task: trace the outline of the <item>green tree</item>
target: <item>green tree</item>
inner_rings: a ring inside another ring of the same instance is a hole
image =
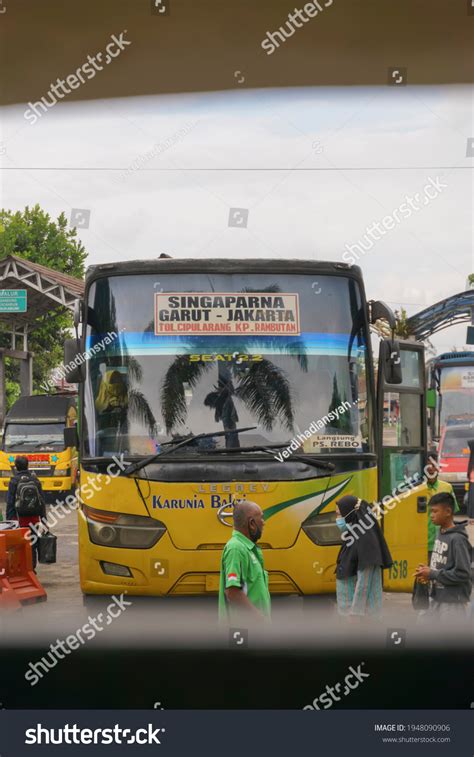
[[[12,254],[78,278],[83,278],[87,254],[84,247],[78,238],[76,228],[69,229],[65,214],[61,213],[55,222],[38,204],[31,208],[27,206],[23,211],[12,212],[3,208],[0,212],[0,260]],[[61,363],[63,354],[63,341],[67,336],[72,323],[71,314],[64,308],[60,307],[38,319],[30,330],[28,340],[29,349],[34,352],[33,389],[41,391],[41,385],[48,377],[51,371]],[[7,387],[18,379],[14,361],[8,361],[6,369],[7,379]],[[0,345],[6,347],[11,346],[11,338],[4,328],[0,332]],[[10,386],[6,394],[9,407],[16,397],[14,386]]]
[[[411,334],[409,326],[407,322],[408,318],[406,310],[401,306],[400,311],[396,310],[394,312],[396,319],[395,336],[403,339],[407,339]]]

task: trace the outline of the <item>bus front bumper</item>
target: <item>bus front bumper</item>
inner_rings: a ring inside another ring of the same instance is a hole
[[[63,477],[59,476],[57,477],[53,476],[43,477],[38,477],[44,492],[52,493],[57,492],[59,493],[64,492],[70,493],[73,485],[72,477],[70,476]],[[2,477],[0,480],[0,492],[7,492],[10,481],[10,478]]]
[[[156,596],[202,596],[218,593],[219,588],[221,549],[179,550],[173,544],[167,532],[152,549],[128,549],[98,546],[90,542],[87,526],[79,513],[79,544],[81,589],[86,594],[115,594],[125,592],[131,595]],[[269,574],[269,586],[272,594],[297,594],[301,595],[331,593],[335,592],[335,564],[338,548],[309,546],[307,537],[301,532],[296,544],[287,549],[263,549],[265,567]],[[112,575],[111,572],[128,571],[130,576]]]

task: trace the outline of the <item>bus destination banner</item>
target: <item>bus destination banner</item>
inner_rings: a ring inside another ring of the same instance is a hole
[[[271,293],[210,293],[194,294],[186,293],[155,293],[155,335],[168,334],[217,334],[300,335],[300,325],[298,293],[277,294]]]

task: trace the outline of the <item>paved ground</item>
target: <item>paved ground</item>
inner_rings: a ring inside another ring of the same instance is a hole
[[[38,565],[38,576],[48,595],[47,602],[26,607],[6,624],[13,633],[24,638],[26,644],[32,627],[39,633],[43,630],[46,635],[63,632],[68,633],[85,623],[90,614],[97,614],[106,604],[84,606],[79,583],[77,527],[77,515],[72,513],[55,525],[54,532],[58,538],[58,562],[53,565]],[[176,639],[182,636],[182,641],[205,642],[214,631],[216,623],[216,597],[207,597],[202,599],[180,598],[159,599],[133,598],[133,608],[120,621],[113,625],[112,633],[107,633],[107,640],[111,642],[116,635],[123,640],[123,634],[139,634],[141,640],[148,636],[154,641]],[[274,628],[279,629],[274,641],[282,642],[287,636],[317,634],[320,640],[328,639],[334,641],[341,629],[332,598],[326,597],[304,600],[300,597],[278,597],[273,603]],[[384,628],[406,626],[415,623],[416,616],[411,607],[411,595],[404,593],[384,594]],[[373,623],[363,634],[383,630]],[[474,528],[470,527],[473,542]],[[384,636],[377,632],[376,639]],[[345,627],[344,636],[348,633]]]
[[[58,559],[56,564],[50,565],[41,564],[37,566],[37,574],[48,595],[47,606],[32,605],[26,608],[28,615],[33,616],[46,612],[50,615],[57,615],[74,614],[83,607],[83,597],[79,583],[77,525],[77,517],[75,513],[71,513],[66,517],[60,520],[53,530],[58,539]],[[387,594],[386,596],[389,602],[399,606],[409,605],[410,595],[406,594]],[[285,599],[285,604],[292,604],[303,607],[302,599],[289,597]],[[175,603],[184,601],[173,598],[171,602]]]

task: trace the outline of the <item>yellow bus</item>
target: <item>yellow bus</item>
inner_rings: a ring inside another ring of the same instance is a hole
[[[87,270],[84,302],[76,303],[76,337],[65,344],[66,364],[88,350],[90,358],[69,377],[80,384],[80,473],[79,546],[81,587],[84,594],[203,595],[218,591],[220,554],[231,533],[233,500],[244,497],[255,500],[264,510],[266,524],[262,544],[272,593],[310,595],[335,591],[335,563],[341,540],[335,521],[335,499],[351,492],[373,503],[402,484],[406,491],[386,511],[382,522],[395,563],[386,576],[387,590],[410,591],[416,565],[427,560],[427,491],[419,480],[426,457],[425,371],[422,345],[381,339],[377,391],[370,325],[383,318],[394,328],[394,315],[384,303],[366,300],[361,269],[341,263],[292,260],[161,259],[96,265]],[[383,420],[386,403],[396,411]],[[114,461],[122,461],[111,477]],[[407,480],[420,483],[407,489]]]
[[[52,503],[58,500],[62,501],[74,491],[78,466],[77,450],[74,446],[66,446],[64,440],[64,428],[75,427],[77,419],[76,397],[68,395],[36,395],[20,397],[7,413],[0,453],[0,491],[7,492],[16,456],[23,455],[28,458],[29,468],[39,477],[45,496],[46,502]]]

